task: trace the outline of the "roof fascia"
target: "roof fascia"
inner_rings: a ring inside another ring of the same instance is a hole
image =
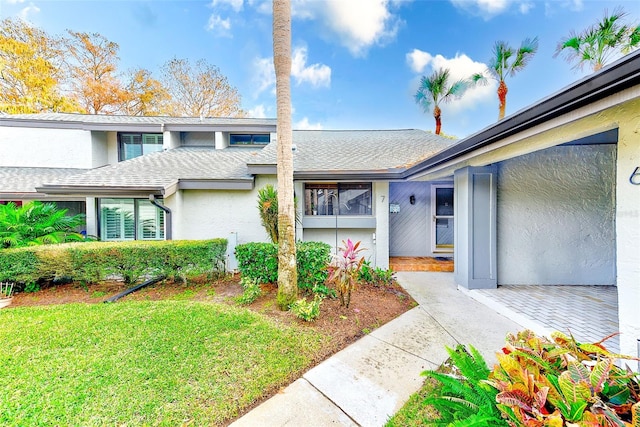
[[[277,175],[277,165],[273,164],[247,164],[248,173],[254,175]]]
[[[467,153],[528,129],[541,123],[565,114],[570,111],[604,98],[640,83],[640,51],[628,55],[597,73],[588,76],[552,95],[503,119],[497,123],[478,132],[462,140],[456,144],[407,169],[403,174],[403,178],[410,178],[416,175],[427,173],[430,169],[443,163],[450,161]]]
[[[294,180],[324,180],[341,181],[350,180],[373,181],[386,181],[400,179],[404,169],[390,169],[386,170],[369,170],[347,171],[294,171]]]
[[[276,125],[248,125],[244,124],[240,125],[224,124],[225,125],[202,124],[165,124],[163,129],[169,131],[192,132],[225,132],[264,133],[269,133],[276,132]]]
[[[76,186],[54,185],[44,185],[36,188],[39,193],[43,193],[47,195],[60,195],[77,196],[94,197],[98,196],[131,197],[147,197],[151,194],[158,196],[166,196],[166,187],[128,187],[116,186],[112,187],[98,186]]]
[[[180,179],[178,185],[178,189],[183,190],[252,190],[254,187],[254,178],[249,178],[247,179],[224,179],[218,180],[196,179]]]

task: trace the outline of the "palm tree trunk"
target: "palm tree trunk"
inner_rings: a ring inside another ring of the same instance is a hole
[[[277,116],[277,171],[278,193],[278,286],[277,305],[282,310],[287,310],[290,304],[296,300],[298,292],[296,261],[295,234],[295,213],[294,206],[291,104],[290,84],[291,64],[291,11],[290,0],[273,0],[273,41],[274,63],[276,78]]]
[[[504,118],[506,109],[506,98],[508,90],[506,83],[502,80],[501,79],[497,92],[499,100],[499,120],[503,118]]]
[[[440,107],[436,105],[434,108],[433,113],[435,120],[436,125],[435,129],[435,133],[436,135],[440,135],[441,129],[441,111]]]

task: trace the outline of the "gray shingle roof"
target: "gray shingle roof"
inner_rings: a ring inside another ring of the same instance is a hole
[[[115,187],[131,188],[144,187],[161,187],[165,188],[174,184],[181,180],[219,180],[252,179],[247,170],[247,162],[256,155],[256,150],[244,148],[232,148],[221,150],[205,147],[183,147],[170,150],[146,155],[112,165],[94,169],[81,174],[45,183],[58,186]]]
[[[198,117],[179,117],[157,116],[136,116],[114,115],[98,115],[63,113],[41,113],[39,114],[14,114],[2,116],[0,120],[48,121],[53,122],[67,123],[98,124],[121,124],[125,125],[138,124],[149,124],[202,125],[253,125],[276,126],[276,119],[236,118],[206,117],[201,119]]]
[[[293,143],[296,147],[294,154],[294,172],[323,171],[367,171],[406,168],[456,143],[456,141],[416,129],[405,130],[343,130],[335,131],[325,130],[293,131]],[[276,164],[276,144],[270,144],[255,159],[254,164]]]
[[[54,181],[66,178],[86,172],[86,169],[50,168],[18,167],[0,167],[0,193],[4,194],[17,193],[36,193],[36,188],[46,182]]]

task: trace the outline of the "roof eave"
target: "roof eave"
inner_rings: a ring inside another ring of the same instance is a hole
[[[400,179],[404,169],[389,168],[391,169],[377,170],[350,170],[328,171],[294,171],[294,180],[321,180],[344,181],[351,180],[374,181],[386,181]]]
[[[151,194],[158,196],[167,196],[173,193],[172,186],[167,187],[157,186],[114,186],[110,187],[104,186],[90,186],[68,185],[45,185],[35,188],[39,193],[43,193],[47,195],[55,195],[78,196],[93,197],[97,196],[106,197],[110,196],[117,197],[147,197]]]
[[[240,179],[179,179],[178,189],[183,190],[252,190],[254,187],[254,178],[242,178]]]

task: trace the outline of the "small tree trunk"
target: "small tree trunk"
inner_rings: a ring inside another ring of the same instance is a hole
[[[502,80],[501,79],[497,92],[499,100],[499,120],[503,118],[504,118],[506,110],[506,98],[508,90],[506,83]]]
[[[436,126],[435,129],[435,133],[436,135],[440,135],[441,131],[441,111],[440,107],[436,105],[434,108],[433,114],[435,119]]]

